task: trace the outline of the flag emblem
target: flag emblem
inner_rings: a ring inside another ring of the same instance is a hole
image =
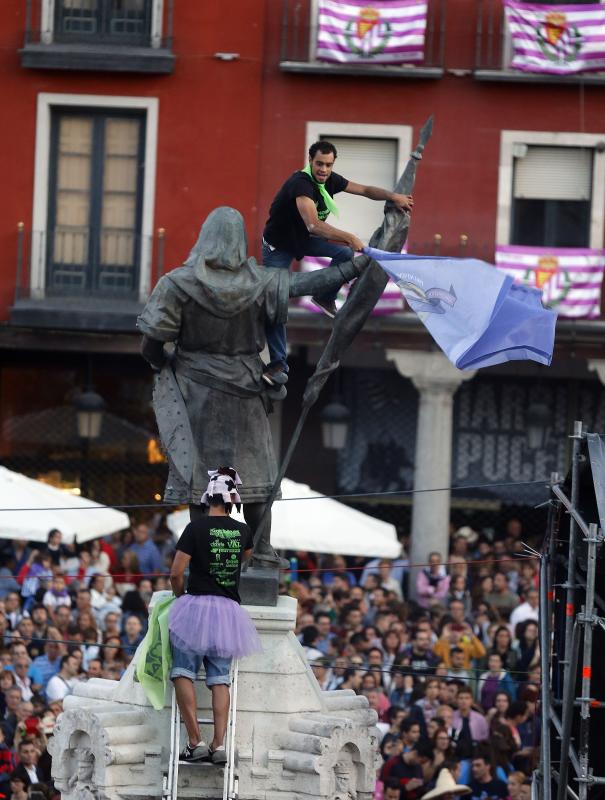
[[[535,269],[535,283],[536,287],[541,289],[556,273],[558,270],[558,259],[553,256],[546,256],[538,258],[538,265]],[[530,276],[530,271],[528,270],[525,277],[525,282],[529,282]]]
[[[456,305],[457,297],[453,285],[450,285],[449,291],[441,288],[435,287],[429,289],[425,291],[420,284],[419,279],[412,275],[406,274],[396,281],[396,285],[400,288],[412,309],[417,313],[429,313],[444,314],[447,309],[443,304],[451,309]]]
[[[560,310],[560,306],[566,299],[573,282],[567,269],[559,269],[559,259],[555,256],[543,256],[538,258],[537,266],[526,271],[522,282],[527,285],[534,286],[542,291],[542,301],[545,306],[554,310]]]
[[[351,52],[357,55],[371,58],[383,52],[387,45],[391,34],[391,27],[388,21],[381,20],[380,12],[376,9],[371,7],[365,7],[360,10],[358,19],[349,21],[345,28],[345,39]]]
[[[364,38],[368,32],[372,30],[375,26],[379,24],[380,17],[380,13],[377,9],[370,7],[361,9],[357,23],[357,35],[360,40]]]
[[[602,250],[575,248],[541,248],[519,245],[500,245],[496,251],[496,266],[513,277],[517,282],[540,290],[542,294],[542,301],[545,306],[556,311],[561,317],[592,318],[599,316],[602,284],[605,264],[605,254]]]
[[[569,22],[566,15],[560,12],[551,12],[546,14],[544,21],[537,26],[537,41],[545,57],[555,62],[570,62],[575,59],[582,46],[583,38],[575,25]]]

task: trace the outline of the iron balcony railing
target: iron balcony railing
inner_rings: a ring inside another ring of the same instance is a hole
[[[40,44],[108,45],[170,49],[172,45],[173,11],[174,0],[166,0],[158,5],[151,0],[55,0],[54,5],[41,0],[25,0],[26,5],[25,30],[25,45]]]
[[[23,223],[18,223],[16,256],[15,303],[26,298],[72,297],[138,299],[141,272],[150,276],[147,282],[153,286],[164,272],[165,229],[159,228],[154,236],[146,236],[127,230],[105,228],[100,230],[84,227],[64,227],[49,231],[26,231]]]
[[[383,64],[344,64],[328,62],[317,59],[315,54],[318,29],[318,0],[283,0],[281,35],[280,66],[283,71],[313,72],[396,76],[439,77],[443,70],[446,17],[446,0],[427,0],[428,7],[423,61],[400,65]]]

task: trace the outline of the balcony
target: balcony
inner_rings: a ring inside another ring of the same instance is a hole
[[[172,52],[173,0],[66,0],[26,0],[25,42],[20,52],[22,66],[26,68],[147,73],[164,74],[173,72],[175,58]]]
[[[416,61],[404,64],[373,63],[337,63],[317,58],[317,38],[319,27],[318,0],[283,0],[283,12],[281,34],[281,50],[279,66],[283,72],[334,75],[364,76],[394,78],[431,79],[440,78],[443,74],[446,8],[445,0],[428,0],[428,10],[423,52]]]
[[[513,49],[511,35],[505,18],[502,0],[478,0],[475,64],[474,77],[478,80],[487,81],[568,84],[588,84],[605,85],[605,72],[583,72],[562,75],[537,72],[525,72],[512,68]],[[584,0],[574,0],[580,4]]]
[[[82,229],[26,232],[23,223],[19,223],[17,234],[16,271],[14,301],[8,315],[11,325],[69,330],[134,331],[137,316],[141,311],[149,289],[163,273],[165,232],[161,227],[155,237],[136,234],[131,231]]]

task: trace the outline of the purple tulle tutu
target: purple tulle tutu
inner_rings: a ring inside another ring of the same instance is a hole
[[[212,595],[194,595],[184,594],[172,604],[169,614],[169,627],[171,642],[182,651],[199,655],[240,658],[262,651],[261,642],[256,629],[247,612],[236,602],[228,598]]]

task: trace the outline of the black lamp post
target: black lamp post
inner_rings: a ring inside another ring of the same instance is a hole
[[[550,418],[550,411],[548,406],[544,403],[532,403],[528,406],[525,418],[526,426],[527,439],[530,449],[537,450],[542,448],[544,444],[546,432]]]
[[[328,449],[340,450],[345,447],[351,415],[348,408],[344,405],[337,395],[323,409],[320,415],[322,426],[322,438],[323,446]]]
[[[92,440],[99,438],[101,432],[105,402],[102,397],[91,388],[75,396],[74,405],[76,412],[78,435],[80,439],[82,451],[81,490],[81,496],[87,496],[89,491],[88,471],[90,444]]]

